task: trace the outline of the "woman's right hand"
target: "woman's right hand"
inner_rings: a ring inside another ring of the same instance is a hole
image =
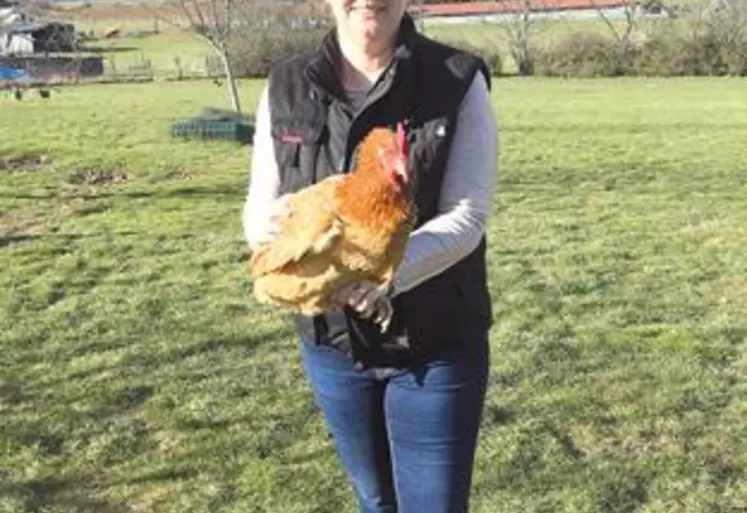
[[[291,196],[289,193],[279,197],[270,204],[268,215],[263,224],[257,232],[253,241],[255,245],[259,246],[270,242],[276,238],[282,232],[284,220],[292,215],[289,207],[289,203]]]

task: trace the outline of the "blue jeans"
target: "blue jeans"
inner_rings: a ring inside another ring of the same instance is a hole
[[[406,370],[371,369],[360,371],[353,369],[351,359],[331,347],[301,342],[304,365],[318,404],[322,410],[343,466],[352,484],[361,513],[467,513],[475,450],[488,376],[489,348],[487,332],[462,340],[458,354],[429,361],[417,368]]]

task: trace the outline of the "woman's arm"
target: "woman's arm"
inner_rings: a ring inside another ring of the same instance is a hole
[[[411,234],[403,261],[395,277],[393,295],[411,289],[430,278],[444,271],[472,252],[478,245],[484,233],[486,224],[490,216],[493,193],[497,179],[498,153],[498,135],[497,120],[492,108],[490,93],[485,78],[478,72],[460,106],[456,129],[446,167],[439,205],[439,215],[426,222]]]
[[[280,185],[280,178],[277,163],[275,159],[273,143],[271,132],[267,85],[261,93],[257,109],[251,164],[250,180],[248,193],[244,206],[242,219],[245,236],[251,250],[254,251],[259,243],[263,242],[271,230],[271,219],[275,202],[279,195]]]

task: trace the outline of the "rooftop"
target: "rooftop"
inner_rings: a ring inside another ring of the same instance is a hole
[[[18,22],[5,25],[0,25],[0,34],[7,33],[14,33],[14,34],[35,32],[53,25],[61,26],[62,25],[68,25],[67,23],[55,22]]]
[[[436,4],[421,4],[418,9],[424,14],[430,16],[456,16],[497,14],[515,12],[521,12],[525,10],[525,0],[505,0],[501,1]],[[566,10],[622,7],[628,4],[629,0],[528,0],[531,11]]]

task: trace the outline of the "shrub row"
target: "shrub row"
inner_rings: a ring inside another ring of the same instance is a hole
[[[632,44],[626,52],[618,41],[600,34],[579,32],[570,34],[551,47],[535,48],[533,52],[535,74],[547,76],[580,77],[599,77],[625,75],[652,76],[747,76],[747,37],[728,39],[711,27],[703,26],[688,30],[660,27],[640,41]]]
[[[231,45],[231,52],[234,64],[234,72],[241,77],[264,77],[275,64],[298,54],[311,51],[318,47],[325,33],[323,29],[291,29],[286,30],[260,30],[246,34],[241,34]]]
[[[673,26],[661,24],[649,34],[633,43],[626,50],[610,35],[584,31],[570,32],[549,45],[531,47],[533,73],[537,75],[567,77],[603,77],[623,75],[658,76],[681,76],[718,75],[747,76],[747,32],[736,37],[727,37],[712,25]],[[264,77],[273,65],[294,55],[314,50],[319,44],[326,29],[264,30],[242,35],[232,45],[236,74],[245,77]],[[499,44],[492,40],[479,45],[456,40],[447,41],[479,55],[485,59],[494,75],[503,75],[503,61]]]

